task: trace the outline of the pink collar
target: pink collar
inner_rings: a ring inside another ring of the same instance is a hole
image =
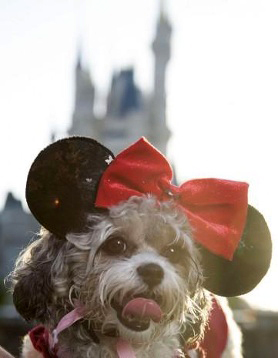
[[[119,337],[117,340],[116,345],[117,355],[118,353],[119,358],[136,358],[135,354],[132,348],[128,342]]]
[[[49,337],[49,342],[50,348],[53,352],[55,346],[58,342],[58,336],[62,331],[66,329],[72,325],[77,321],[83,318],[84,316],[84,308],[80,305],[79,304],[78,306],[64,316],[62,318],[59,322],[55,329],[53,330],[51,335]]]

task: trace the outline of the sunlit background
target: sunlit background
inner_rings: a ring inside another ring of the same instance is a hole
[[[274,0],[170,0],[162,2],[155,0],[86,0],[0,0],[0,150],[1,160],[0,203],[2,209],[7,191],[12,191],[18,199],[24,200],[25,181],[30,164],[39,151],[50,142],[51,135],[65,136],[70,125],[74,102],[74,72],[78,55],[81,54],[82,64],[89,69],[96,89],[95,111],[103,114],[105,110],[105,102],[113,70],[134,66],[136,83],[146,93],[151,93],[154,67],[151,46],[161,5],[172,26],[171,55],[167,73],[167,119],[172,135],[168,149],[168,156],[174,163],[179,181],[201,177],[216,177],[246,181],[250,184],[249,201],[263,213],[270,227],[274,243],[274,254],[271,268],[267,276],[256,289],[245,297],[251,303],[263,309],[278,310],[278,304],[274,291],[278,274],[276,237],[278,232],[277,215],[278,184],[277,163],[278,148],[277,139],[278,102],[278,2]]]

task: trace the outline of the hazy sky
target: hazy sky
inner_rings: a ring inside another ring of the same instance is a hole
[[[272,298],[271,289],[278,275],[276,238],[278,233],[276,201],[278,197],[277,153],[278,83],[278,2],[273,0],[169,0],[165,5],[173,27],[172,44],[172,56],[167,75],[168,122],[173,134],[169,147],[169,156],[174,160],[180,181],[200,177],[216,177],[246,181],[250,184],[249,198],[251,203],[264,213],[273,234],[275,254],[270,272],[264,281],[248,298],[263,307],[278,309],[278,302]],[[158,0],[131,1],[127,0],[58,0],[0,0],[0,136],[1,170],[0,191],[0,207],[7,191],[11,189],[18,198],[24,199],[25,179],[32,160],[49,141],[51,130],[63,135],[69,126],[73,107],[74,89],[74,70],[78,49],[82,48],[83,61],[91,70],[92,79],[96,86],[97,110],[101,110],[110,82],[112,72],[126,66],[135,66],[137,84],[147,92],[151,92],[153,75],[153,59],[150,46],[154,36],[158,10]]]

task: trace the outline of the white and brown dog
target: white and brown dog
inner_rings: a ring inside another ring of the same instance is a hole
[[[271,244],[269,232],[262,216],[247,204],[247,184],[223,180],[209,179],[188,181],[179,188],[170,184],[171,170],[165,158],[143,138],[114,158],[110,151],[92,139],[73,137],[56,142],[40,153],[31,167],[27,183],[26,196],[31,211],[43,226],[39,237],[19,257],[12,275],[14,303],[18,311],[26,320],[41,323],[25,337],[22,357],[96,358],[199,357],[203,354],[210,358],[227,357],[241,357],[241,335],[226,304],[212,296],[210,292],[225,296],[242,294],[252,289],[266,273],[271,258]]]

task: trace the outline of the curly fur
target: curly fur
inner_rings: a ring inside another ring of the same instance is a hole
[[[191,344],[202,339],[208,318],[210,307],[210,297],[202,286],[203,279],[198,252],[191,238],[191,231],[185,217],[171,202],[159,203],[153,197],[147,196],[141,198],[133,197],[101,214],[88,217],[88,226],[83,234],[68,234],[64,240],[43,229],[38,239],[28,246],[18,259],[12,276],[14,302],[18,311],[26,320],[43,323],[50,331],[54,329],[61,318],[74,307],[76,299],[85,307],[85,318],[72,326],[59,335],[59,348],[60,356],[73,358],[82,357],[116,357],[115,340],[118,335],[129,341],[138,357],[172,357],[175,350],[182,348],[182,344]],[[129,329],[119,321],[113,304],[124,305],[127,299],[146,293],[159,300],[163,315],[162,321],[158,323],[151,322],[148,329],[138,332]],[[154,263],[163,268],[164,276],[160,283],[151,288],[144,282],[138,273],[137,268],[147,263]],[[105,248],[106,243],[113,238],[118,237],[126,243],[126,251],[118,255],[111,254]],[[171,248],[175,248],[177,257],[171,261]]]

